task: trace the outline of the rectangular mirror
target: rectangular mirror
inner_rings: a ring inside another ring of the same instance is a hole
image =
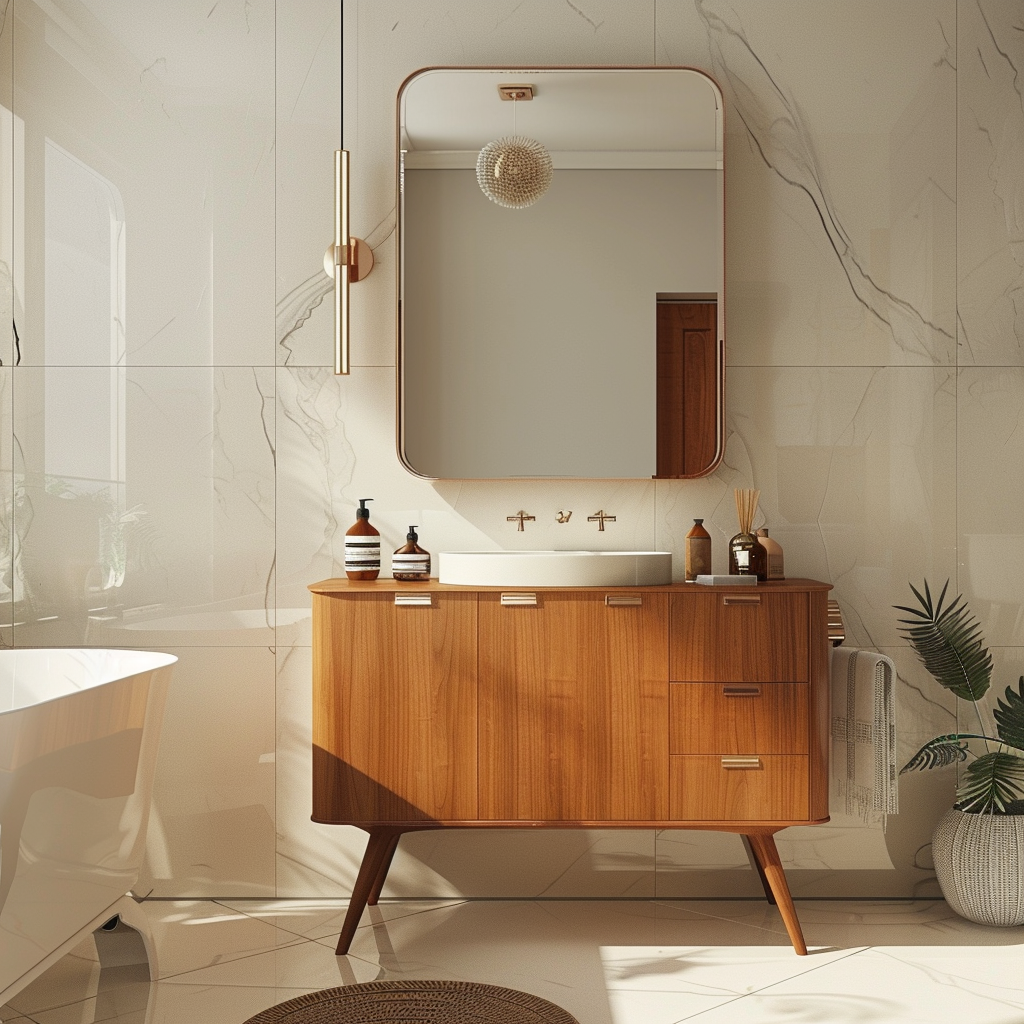
[[[579,477],[593,478],[680,478],[706,475],[719,463],[724,449],[724,219],[722,99],[716,83],[700,71],[684,68],[431,68],[407,79],[398,97],[399,449],[404,465],[415,474],[433,478]],[[477,179],[480,150],[505,139],[497,159],[481,171],[489,192],[527,192],[535,175],[542,195],[524,208],[510,208],[488,198]],[[550,184],[544,189],[544,166],[517,163],[522,152],[508,146],[511,137],[537,141],[551,157]]]

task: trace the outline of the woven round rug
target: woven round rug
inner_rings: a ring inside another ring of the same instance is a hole
[[[495,986],[465,982],[427,981],[388,981],[357,984],[315,992],[280,1003],[248,1019],[245,1024],[399,1024],[550,1024],[580,1024],[568,1012],[543,999],[520,991]]]

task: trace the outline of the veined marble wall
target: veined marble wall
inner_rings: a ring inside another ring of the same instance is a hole
[[[342,573],[342,539],[359,497],[370,496],[385,546],[397,547],[415,521],[428,548],[593,546],[593,523],[554,530],[557,509],[607,510],[618,517],[601,539],[610,547],[681,548],[693,516],[712,528],[718,569],[735,522],[731,488],[756,485],[791,574],[832,580],[854,644],[887,652],[899,667],[900,758],[954,723],[954,709],[899,638],[892,605],[909,599],[908,581],[953,579],[982,618],[1002,689],[1024,666],[1024,472],[1024,114],[1018,82],[1024,65],[1024,18],[1017,0],[729,0],[523,0],[343,0],[165,0],[0,0],[0,306],[18,331],[0,336],[0,638],[6,645],[101,644],[163,648],[180,656],[167,715],[143,890],[159,895],[337,895],[350,887],[364,842],[359,832],[309,823],[310,651],[308,582]],[[712,72],[727,99],[728,450],[722,467],[703,481],[422,481],[407,474],[395,456],[394,99],[402,79],[425,64],[689,64]],[[683,832],[450,833],[405,837],[386,892],[410,895],[673,895],[760,892],[736,838]],[[906,895],[935,893],[927,846],[933,825],[951,799],[952,779],[938,774],[903,777],[900,812],[883,832],[837,816],[828,827],[789,830],[779,840],[796,894]],[[378,269],[353,291],[353,375],[331,373],[332,316],[320,259],[332,232],[332,157],[341,117],[352,158],[353,229],[374,245]],[[539,517],[520,535],[504,517],[522,507]]]

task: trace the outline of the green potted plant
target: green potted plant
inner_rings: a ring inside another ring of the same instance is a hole
[[[967,762],[961,770],[954,807],[940,821],[933,838],[933,854],[938,880],[946,901],[958,914],[981,924],[1012,926],[1024,924],[1024,675],[1015,690],[1009,685],[992,712],[995,736],[987,725],[981,701],[991,685],[992,661],[978,623],[960,594],[947,605],[948,580],[935,601],[926,580],[923,593],[910,585],[919,606],[894,606],[909,616],[900,620],[902,636],[909,641],[931,676],[960,700],[972,706],[979,730],[937,736],[924,745],[907,763],[900,772],[929,769]]]

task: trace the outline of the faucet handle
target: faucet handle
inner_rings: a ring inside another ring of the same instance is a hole
[[[535,521],[536,517],[528,514],[522,509],[515,515],[506,517],[509,522],[517,521],[518,523],[517,532],[524,532],[524,523],[527,521]]]

